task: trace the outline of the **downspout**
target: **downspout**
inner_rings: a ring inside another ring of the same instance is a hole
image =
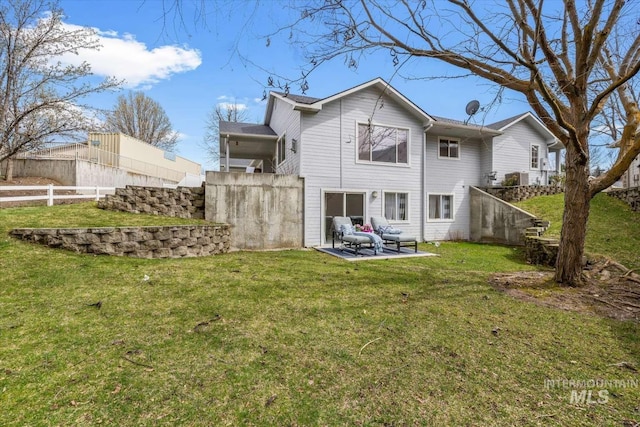
[[[225,146],[226,144],[225,151],[225,172],[229,173],[230,162],[229,147],[229,135],[227,135],[225,139]]]
[[[423,135],[421,163],[422,162],[421,168],[422,172],[421,187],[421,195],[420,199],[422,200],[421,207],[421,222],[420,226],[421,240],[425,242],[425,226],[427,218],[427,214],[426,205],[427,202],[426,187],[427,172],[426,167],[426,153],[427,133],[433,126],[433,122],[431,122],[424,127]]]
[[[344,188],[343,187],[343,151],[343,125],[342,108],[342,104],[343,100],[340,97],[339,110],[339,118],[340,116],[339,124],[340,128],[339,135],[339,149],[340,157],[339,161],[340,167],[339,171],[340,183],[340,189]]]

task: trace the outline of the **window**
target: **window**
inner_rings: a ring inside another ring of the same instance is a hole
[[[459,140],[440,138],[439,141],[439,158],[452,158],[459,159]]]
[[[279,164],[283,162],[285,160],[286,156],[286,134],[283,134],[277,141],[277,148],[278,154],[277,163]]]
[[[453,220],[453,195],[435,194],[429,194],[428,199],[428,218],[431,220]]]
[[[538,169],[539,167],[539,146],[537,145],[531,145],[531,169]]]
[[[376,125],[358,124],[358,160],[365,161],[398,164],[408,164],[408,130]]]
[[[408,193],[384,192],[384,215],[388,220],[397,221],[408,221]]]

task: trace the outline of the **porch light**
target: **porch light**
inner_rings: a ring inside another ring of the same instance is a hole
[[[376,191],[374,190],[371,194],[374,199],[378,197],[379,195],[378,191]]]
[[[297,139],[293,138],[291,141],[291,151],[295,153],[297,152]]]

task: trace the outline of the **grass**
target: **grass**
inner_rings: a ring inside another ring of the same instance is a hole
[[[617,199],[610,197],[605,194],[599,194],[592,200],[590,211],[585,248],[588,253],[608,256],[618,261],[632,269],[640,269],[640,258],[637,253],[640,247],[640,213],[631,211],[630,207],[625,203]],[[543,219],[551,221],[551,227],[544,235],[559,238],[562,222],[562,215],[564,207],[564,194],[549,196],[543,196],[518,203],[516,205]]]
[[[545,387],[545,379],[639,380],[639,373],[613,365],[624,361],[640,367],[639,325],[557,310],[512,299],[486,285],[491,273],[536,269],[523,263],[521,250],[500,246],[454,243],[419,248],[440,253],[440,257],[348,263],[316,251],[242,252],[196,259],[154,260],[81,255],[15,241],[6,235],[11,227],[161,224],[180,220],[103,212],[88,204],[0,210],[0,425],[428,425],[617,425],[639,418],[640,387],[607,387],[608,400],[605,404],[570,403],[571,387]]]

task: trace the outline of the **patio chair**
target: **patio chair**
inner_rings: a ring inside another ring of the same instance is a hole
[[[413,236],[403,233],[401,230],[395,229],[390,225],[385,217],[371,217],[371,223],[374,230],[383,240],[385,245],[392,245],[398,253],[400,252],[402,247],[413,247],[415,252],[417,252],[417,239]]]
[[[353,224],[350,217],[341,217],[337,216],[333,218],[332,248],[335,248],[336,241],[341,243],[341,250],[347,249],[353,251],[355,256],[357,256],[360,249],[367,244],[371,245],[371,239],[367,237],[355,235],[352,234],[354,229]]]

